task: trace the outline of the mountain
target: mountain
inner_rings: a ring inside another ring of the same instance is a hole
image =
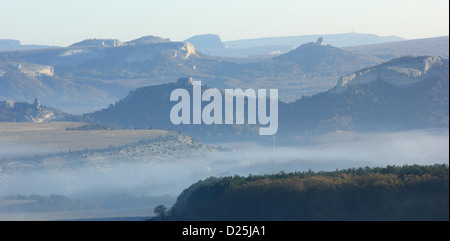
[[[20,41],[19,40],[7,39],[0,39],[0,51],[12,51],[21,50],[38,49],[49,48],[53,48],[56,46],[38,45],[22,45]]]
[[[53,108],[42,106],[40,105],[39,100],[35,99],[33,104],[22,102],[4,101],[0,102],[0,122],[38,122],[59,121],[68,121],[69,115],[59,110]]]
[[[379,64],[385,61],[385,55],[374,52],[356,51],[339,48],[328,44],[327,38],[304,44],[284,54],[270,57],[249,59],[238,59],[208,56],[199,51],[189,42],[172,42],[168,39],[152,36],[146,36],[127,42],[111,39],[88,39],[64,48],[58,48],[0,52],[0,100],[31,101],[37,96],[43,105],[55,107],[69,113],[78,114],[99,110],[125,97],[130,91],[140,87],[170,83],[182,76],[191,76],[205,84],[221,89],[230,88],[279,88],[280,99],[289,102],[295,101],[304,95],[312,95],[326,91],[334,87],[338,78],[367,67]],[[418,46],[422,49],[428,48],[434,52],[435,46],[440,46],[433,43],[433,39],[409,44],[400,53],[416,52]],[[213,35],[197,37],[201,39],[215,39],[220,46],[218,37]]]
[[[301,66],[302,69],[308,70],[308,72],[317,73],[321,75],[331,75],[336,72],[340,75],[344,73],[348,73],[355,70],[368,63],[375,63],[379,60],[371,55],[355,54],[330,45],[325,46],[321,43],[314,42],[304,44],[285,54],[272,58],[275,60],[282,63],[294,63]]]
[[[119,41],[121,40],[113,39],[88,39],[71,45],[70,47],[114,47],[122,45],[123,44]]]
[[[449,58],[449,36],[445,36],[441,37],[410,40],[373,44],[365,45],[342,48],[345,50],[354,53],[362,53],[374,55],[381,59],[387,60],[404,56],[408,55],[425,56],[440,56],[444,58]]]
[[[280,135],[308,135],[312,134],[354,130],[361,131],[394,131],[427,128],[448,128],[449,124],[449,61],[440,57],[404,57],[392,60],[379,65],[363,69],[340,78],[336,86],[328,91],[309,97],[305,97],[298,101],[280,106]]]
[[[427,128],[449,128],[449,61],[440,57],[423,57],[405,57],[392,60],[379,65],[372,66],[341,77],[335,87],[327,91],[289,103],[279,102],[279,126],[277,135],[284,137],[307,137],[312,135],[323,134],[339,131],[396,131]],[[173,125],[170,120],[170,111],[175,102],[170,102],[169,97],[173,89],[186,88],[192,97],[192,79],[181,78],[177,83],[173,83],[139,88],[131,93],[124,99],[105,109],[84,116],[88,121],[119,127],[130,128],[134,127],[143,128],[170,129],[179,130],[192,136],[205,139],[223,140],[227,138],[252,139],[264,139],[258,136],[258,125]],[[203,106],[209,102],[202,102]],[[205,85],[202,90],[206,89]]]
[[[14,61],[4,62],[0,62],[0,101],[14,100],[20,102],[30,102],[37,96],[44,105],[51,106],[59,108],[64,107],[65,111],[79,112],[88,108],[100,109],[114,101],[110,94],[98,87],[98,79],[87,83],[83,79],[76,81],[67,76],[61,76],[55,73],[55,68],[49,65],[45,65],[23,62],[12,62]],[[102,88],[106,88],[109,86],[103,83]]]
[[[360,45],[380,43],[399,41],[405,40],[401,38],[396,36],[380,36],[372,34],[352,33],[335,34],[313,35],[288,36],[286,37],[272,37],[262,38],[248,39],[229,41],[224,42],[225,45],[229,46],[229,48],[247,48],[267,46],[281,45],[295,47],[305,43],[311,42],[321,37],[328,40],[326,41],[333,46],[342,47],[355,46]]]
[[[185,41],[191,42],[200,51],[205,54],[216,56],[253,59],[258,58],[260,59],[287,53],[301,45],[313,42],[322,37],[326,43],[352,53],[359,54],[373,55],[385,61],[396,58],[408,55],[425,56],[440,56],[446,58],[449,56],[449,41],[448,36],[430,38],[407,40],[394,36],[390,36],[384,37],[370,34],[348,33],[346,34],[312,35],[300,36],[248,39],[222,42],[218,35],[197,35]]]
[[[265,60],[246,63],[242,63],[227,61],[223,61],[211,67],[214,67],[207,73],[215,76],[215,80],[208,83],[219,88],[275,88],[280,90],[280,98],[284,101],[294,101],[304,95],[313,95],[327,90],[331,88],[335,85],[335,81],[341,76],[355,71],[365,67],[381,63],[379,59],[373,56],[364,54],[355,54],[330,45],[319,44],[315,42],[311,42],[302,45],[285,54],[273,57]]]
[[[57,75],[70,75],[76,77],[105,78],[138,77],[149,77],[152,75],[163,76],[168,68],[172,73],[176,65],[179,72],[183,72],[184,68],[178,66],[188,59],[196,56],[195,50],[191,44],[180,42],[171,42],[151,44],[131,45],[122,44],[117,40],[110,40],[94,39],[80,42],[65,48],[25,51],[4,52],[0,54],[0,61],[10,61],[30,63],[53,66]],[[189,66],[190,70],[194,66]]]
[[[185,41],[190,43],[193,44],[196,49],[209,55],[210,51],[217,51],[224,50],[226,47],[221,40],[219,35],[211,34],[206,34],[202,35],[197,35],[187,39]]]
[[[150,36],[144,36],[140,38],[126,42],[124,43],[117,39],[88,39],[71,45],[70,47],[116,47],[126,45],[132,45],[130,46],[139,45],[144,45],[160,43],[167,43],[171,41],[157,36],[148,35]]]
[[[140,38],[126,42],[125,41],[125,45],[137,45],[150,44],[161,43],[165,43],[170,42],[170,39],[167,38],[167,39],[161,37],[150,35],[148,36],[144,36]]]
[[[0,52],[0,100],[30,101],[37,96],[43,104],[52,106],[70,113],[85,113],[100,109],[126,96],[128,92],[139,87],[168,83],[182,76],[191,76],[209,85],[221,88],[235,87],[246,88],[278,88],[283,99],[293,101],[303,95],[311,95],[331,88],[338,77],[368,66],[382,62],[376,58],[361,54],[353,54],[328,45],[318,46],[308,44],[283,56],[255,61],[238,61],[203,55],[189,42],[171,42],[167,39],[150,36],[124,43],[113,39],[88,39],[64,48],[59,48],[36,50]],[[53,70],[47,74],[28,74],[16,67],[20,65],[25,66],[37,66]]]
[[[282,37],[276,37],[248,39],[221,42],[220,36],[212,34],[196,35],[184,41],[192,43],[198,50],[205,54],[216,56],[239,58],[252,58],[278,55],[286,53],[299,46],[306,43],[312,42],[321,37],[325,38],[328,44],[338,47],[342,47],[389,42],[400,41],[404,39],[394,36],[379,36],[370,34],[350,33],[343,34],[309,35]]]
[[[253,138],[259,131],[258,127],[246,125],[244,129],[242,126],[230,125],[173,125],[170,118],[170,112],[175,103],[169,100],[172,91],[179,88],[184,88],[193,96],[193,78],[179,78],[177,82],[153,86],[142,87],[130,92],[128,96],[112,105],[107,108],[87,114],[83,116],[84,120],[88,122],[93,122],[119,129],[122,128],[131,129],[146,129],[150,128],[155,129],[162,129],[181,130],[182,132],[194,137],[203,137],[204,139],[229,138]],[[208,87],[203,84],[202,92]],[[203,101],[202,108],[206,105]]]
[[[111,103],[125,96],[128,92],[136,87],[167,82],[182,76],[194,74],[198,56],[190,43],[177,42],[153,41],[149,38],[143,38],[130,43],[121,43],[115,40],[88,40],[80,42],[66,48],[57,48],[37,50],[1,52],[0,57],[0,100],[30,101],[37,96],[45,105],[51,105],[72,113],[81,113],[106,107]],[[24,68],[18,69],[19,64],[23,67],[38,66],[42,69],[51,69],[51,72],[38,74],[24,71]]]

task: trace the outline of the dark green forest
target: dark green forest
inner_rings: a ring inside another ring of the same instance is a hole
[[[181,193],[172,208],[157,213],[155,220],[265,220],[411,220],[449,220],[449,167],[443,163],[429,166],[410,165],[369,168],[357,168],[324,172],[316,172],[312,171],[287,173],[283,172],[269,175],[255,176],[212,177],[195,183]]]

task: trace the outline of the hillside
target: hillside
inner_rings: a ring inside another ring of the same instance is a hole
[[[98,171],[103,173],[118,172],[126,168],[133,168],[140,165],[153,163],[175,161],[188,157],[193,158],[200,152],[216,152],[217,149],[206,145],[188,136],[173,131],[161,130],[113,130],[100,128],[94,129],[85,128],[90,124],[71,122],[31,123],[0,122],[0,171],[0,195],[4,194],[5,188],[14,188],[12,180],[20,179],[20,176],[29,171],[33,172],[39,170],[58,175],[58,172],[64,172],[68,175],[72,175],[81,169],[88,169],[92,172]],[[20,182],[27,182],[31,180],[27,179]],[[67,185],[71,186],[70,179]]]
[[[255,60],[251,62],[208,56],[196,51],[195,47],[188,42],[171,42],[167,39],[151,36],[147,36],[124,43],[115,39],[90,39],[79,42],[65,48],[58,48],[22,51],[9,51],[0,53],[0,100],[30,101],[35,97],[39,98],[44,105],[51,105],[70,113],[81,113],[103,108],[125,96],[128,91],[144,86],[155,85],[171,82],[182,76],[192,76],[218,88],[235,87],[269,88],[276,86],[280,91],[281,98],[293,100],[304,94],[314,94],[331,88],[338,77],[380,62],[377,58],[360,54],[353,54],[328,46],[314,47],[310,45],[303,46],[304,52],[294,50],[288,56],[270,59],[264,58]],[[18,65],[27,66],[38,66],[42,69],[47,68],[53,71],[46,73],[33,74],[18,69]]]
[[[104,129],[84,130],[86,123],[72,122],[56,122],[34,123],[28,123],[0,122],[0,144],[3,146],[27,146],[42,150],[46,153],[57,152],[82,151],[88,149],[94,150],[97,149],[104,149],[110,147],[121,146],[155,137],[159,137],[169,135],[168,131],[160,130],[110,130]]]
[[[212,34],[205,34],[203,35],[197,35],[189,38],[184,41],[191,43],[192,44],[193,44],[196,49],[206,54],[208,54],[212,51],[222,51],[226,48],[225,44],[221,41],[220,36]]]
[[[163,220],[194,220],[198,221],[223,220],[241,221],[246,220],[312,220],[316,221],[333,220],[357,220],[361,221],[376,220],[449,220],[449,172],[448,165],[421,166],[413,165],[404,167],[390,166],[383,168],[364,168],[341,170],[330,172],[304,172],[286,173],[282,172],[270,175],[242,177],[238,176],[217,178],[213,177],[197,182],[186,189],[178,196],[177,201],[166,215]],[[154,219],[161,220],[161,216]]]
[[[342,130],[375,131],[384,131],[403,130],[436,127],[449,127],[449,60],[436,57],[406,57],[393,60],[386,63],[368,68],[340,78],[337,85],[329,91],[309,97],[305,97],[295,102],[280,106],[280,134],[288,134],[309,135],[315,133],[324,133]]]
[[[343,48],[345,50],[354,53],[363,53],[373,55],[381,59],[387,60],[404,56],[408,55],[425,56],[423,55],[432,56],[440,56],[444,58],[449,58],[449,36],[445,36],[441,37],[423,39],[408,40],[384,43],[372,44],[366,44],[362,45]]]
[[[279,102],[279,127],[277,135],[288,137],[306,137],[311,135],[350,130],[363,131],[396,131],[416,129],[448,127],[449,123],[449,60],[436,57],[404,57],[357,71],[352,74],[341,77],[336,86],[325,92],[290,103]],[[209,139],[213,138],[222,139],[228,136],[236,138],[258,138],[258,126],[240,125],[172,125],[169,117],[171,108],[176,103],[168,101],[171,91],[177,88],[185,88],[192,94],[192,86],[188,79],[181,79],[176,83],[155,86],[143,87],[132,92],[124,99],[107,108],[84,116],[87,120],[107,125],[129,128],[145,128],[149,126],[160,129],[175,129],[196,137]],[[202,90],[208,88],[204,86]]]
[[[310,42],[290,48],[285,54],[275,54],[268,56],[249,58],[226,58],[206,55],[189,42],[172,42],[168,39],[154,36],[146,36],[126,42],[115,39],[88,39],[63,48],[56,48],[0,52],[0,101],[9,100],[31,102],[36,96],[43,105],[54,107],[73,114],[80,114],[101,109],[125,97],[129,91],[140,87],[158,85],[172,82],[180,77],[191,76],[210,86],[214,86],[220,89],[231,88],[279,88],[280,99],[291,103],[305,95],[312,95],[329,90],[335,85],[338,78],[367,67],[382,63],[393,57],[411,54],[424,54],[443,55],[445,39],[434,39],[394,42],[387,55],[385,45],[376,48],[371,45],[352,48],[338,48],[330,44],[326,36],[321,43]],[[204,48],[223,46],[216,35],[203,35],[188,39]],[[346,40],[352,42],[352,38]]]
[[[66,121],[73,118],[76,118],[61,111],[53,108],[42,106],[40,105],[39,100],[35,99],[33,104],[22,102],[4,101],[0,101],[0,122],[35,122],[62,121]]]
[[[342,49],[329,45],[325,45],[318,40],[320,43],[306,43],[283,55],[278,56],[273,58],[278,62],[285,63],[294,63],[309,72],[324,76],[332,76],[335,74],[342,75],[353,71],[368,63],[377,63],[379,60],[373,56],[360,54],[353,54]]]
[[[97,123],[115,128],[132,128],[145,129],[149,127],[156,129],[164,129],[179,130],[186,134],[197,138],[201,137],[209,140],[219,138],[251,138],[256,136],[259,130],[258,127],[254,126],[245,125],[245,127],[234,125],[173,125],[170,119],[170,112],[175,102],[171,102],[169,99],[171,93],[174,89],[181,88],[186,88],[192,97],[192,78],[180,78],[176,83],[172,83],[155,86],[142,87],[131,92],[128,96],[107,108],[91,113],[82,116],[86,121]],[[203,107],[207,104],[203,101],[202,105]],[[202,91],[208,87],[203,86]]]
[[[228,88],[274,88],[279,89],[280,99],[284,101],[295,101],[303,95],[310,95],[319,93],[334,87],[336,79],[342,76],[365,67],[381,63],[379,59],[373,56],[362,54],[354,54],[326,44],[306,43],[288,52],[288,53],[259,61],[248,62],[233,62],[225,60],[213,66],[207,73],[211,75],[216,76],[214,80],[206,83],[221,89]]]
[[[118,91],[121,84],[113,83],[105,83],[100,80],[93,80],[86,84],[87,78],[78,78],[75,80],[69,76],[62,76],[55,72],[55,68],[50,65],[46,65],[22,62],[0,62],[0,101],[31,102],[37,97],[44,106],[51,106],[60,109],[64,109],[65,112],[78,113],[88,110],[93,110],[105,107],[114,100],[113,96],[124,91]]]
[[[144,37],[133,41],[122,43],[117,40],[106,40],[96,39],[86,40],[65,48],[57,48],[37,50],[0,52],[0,100],[30,101],[35,97],[39,98],[44,105],[51,105],[68,112],[79,113],[96,110],[105,106],[126,95],[127,92],[140,86],[166,82],[170,79],[175,79],[179,76],[196,74],[194,70],[198,59],[194,48],[188,43],[153,40],[149,37]],[[17,68],[18,65],[27,66],[34,65],[52,69],[51,74],[32,74],[24,72]]]

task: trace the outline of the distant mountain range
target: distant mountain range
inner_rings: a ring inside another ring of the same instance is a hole
[[[390,56],[431,53],[435,56],[448,56],[448,37],[411,41],[400,41],[392,43],[391,51],[372,45],[350,48],[338,48],[328,44],[327,36],[319,43],[315,41],[304,44],[283,54],[253,58],[228,58],[204,55],[189,42],[172,42],[168,39],[152,36],[146,36],[125,43],[115,39],[88,39],[63,48],[52,48],[16,51],[0,51],[0,101],[7,100],[29,102],[37,98],[46,106],[50,106],[71,113],[80,114],[101,109],[125,97],[129,92],[139,87],[157,85],[172,82],[180,77],[191,76],[205,84],[219,88],[277,88],[283,101],[293,102],[305,95],[312,95],[328,90],[334,86],[338,78],[363,68],[387,61]],[[219,46],[221,41],[217,36],[209,35],[191,38],[190,42],[215,41]],[[447,43],[447,49],[444,48],[442,43]]]
[[[387,60],[404,56],[408,55],[423,56],[438,56],[449,59],[449,36],[421,39],[390,42],[357,46],[342,48],[345,50],[354,53],[361,53],[374,55],[379,58]]]
[[[303,44],[311,42],[315,42],[318,38],[323,37],[326,41],[326,43],[337,47],[344,47],[364,45],[391,42],[404,40],[405,39],[395,36],[380,36],[371,34],[351,33],[345,33],[343,34],[307,35],[279,37],[272,37],[248,39],[229,41],[222,42],[219,35],[211,34],[197,35],[185,40],[186,41],[191,43],[201,52],[210,55],[229,57],[243,57],[267,55],[274,55],[286,53]]]
[[[333,132],[354,130],[363,131],[394,131],[416,129],[420,128],[449,127],[449,60],[438,57],[403,57],[378,65],[360,70],[348,75],[341,77],[336,86],[328,91],[298,100],[291,103],[280,103],[279,110],[279,129],[277,136],[302,137]],[[171,108],[175,103],[169,101],[168,97],[173,89],[180,88],[192,89],[189,79],[180,79],[177,83],[173,83],[139,88],[122,100],[107,108],[84,116],[87,120],[117,127],[130,128],[134,127],[141,128],[172,129],[179,130],[192,136],[206,139],[247,138],[258,138],[258,126],[242,125],[172,125],[169,116]]]
[[[331,45],[353,53],[376,55],[377,59],[388,60],[408,55],[425,56],[440,56],[445,58],[449,57],[449,36],[421,39],[407,40],[394,36],[389,36],[385,37],[370,34],[348,33],[345,34],[337,34],[315,35],[249,39],[230,41],[221,41],[220,36],[212,34],[198,35],[185,40],[193,44],[198,51],[210,55],[235,58],[240,58],[244,57],[251,58],[259,58],[284,54],[303,44],[314,42],[319,38],[323,38],[326,45]]]
[[[213,34],[207,34],[197,35],[185,40],[193,44],[197,49],[205,54],[232,57],[242,57],[260,55],[264,55],[276,53],[285,53],[305,43],[314,41],[320,37],[327,39],[327,43],[337,47],[344,47],[391,42],[405,40],[396,36],[380,36],[372,34],[350,33],[342,34],[308,35],[281,37],[273,37],[246,39],[222,42],[219,35]],[[119,40],[115,39],[88,39],[70,46],[114,46],[114,40],[116,46],[123,44],[132,44],[136,43],[143,44],[168,42],[171,40],[151,35],[123,43]],[[38,49],[58,46],[36,45],[21,45],[20,40],[6,39],[0,39],[0,51],[8,51]]]
[[[189,43],[175,42],[146,43],[145,39],[137,40],[128,44],[121,44],[116,41],[116,47],[110,46],[114,40],[86,40],[66,48],[57,48],[37,50],[0,52],[0,100],[31,101],[36,97],[40,99],[43,104],[74,113],[81,113],[102,108],[124,96],[131,90],[141,86],[164,83],[185,75],[195,74],[194,68],[199,58],[195,58],[195,50]]]
[[[294,140],[307,141],[313,136],[340,131],[400,131],[427,128],[449,128],[449,60],[439,57],[423,57],[405,57],[394,59],[384,63],[365,68],[341,77],[335,86],[327,91],[311,96],[305,96],[293,103],[279,102],[279,126],[277,136],[290,143]],[[37,99],[33,104],[8,101],[0,102],[0,121],[29,122],[64,121],[79,121],[88,122],[115,129],[169,129],[179,131],[197,138],[211,141],[242,140],[255,140],[270,141],[270,137],[259,136],[259,125],[172,125],[170,118],[170,112],[175,103],[168,100],[173,89],[186,88],[192,97],[192,78],[180,78],[177,82],[139,88],[131,92],[128,96],[104,109],[78,116],[74,116],[52,108],[41,106]],[[210,102],[203,101],[203,107]],[[202,90],[212,87],[203,86]]]
[[[57,46],[39,45],[22,45],[20,41],[19,40],[7,39],[0,39],[0,51],[7,51],[26,50],[34,49],[53,48]]]
[[[350,33],[334,34],[312,35],[289,36],[281,37],[273,37],[259,38],[238,40],[230,41],[226,41],[225,44],[231,48],[239,48],[256,47],[272,45],[276,45],[297,46],[306,43],[314,41],[320,37],[322,37],[327,40],[328,43],[334,46],[341,47],[355,46],[362,45],[380,43],[399,41],[405,40],[403,38],[396,36],[380,36],[373,34],[367,34],[351,32]]]
[[[293,50],[284,56],[256,61],[236,61],[203,55],[196,50],[190,42],[173,42],[152,36],[148,36],[140,39],[124,43],[111,39],[91,39],[76,43],[69,47],[35,50],[0,52],[0,100],[30,101],[37,97],[43,104],[74,113],[82,113],[103,108],[123,97],[130,91],[139,87],[171,82],[181,76],[191,76],[207,84],[221,88],[231,87],[252,88],[278,88],[283,99],[292,101],[303,95],[314,94],[331,88],[339,76],[381,62],[375,57],[363,54],[353,54],[338,48],[310,43]]]

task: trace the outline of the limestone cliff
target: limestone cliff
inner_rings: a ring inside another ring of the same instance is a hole
[[[440,57],[416,57],[409,56],[401,58],[395,59],[382,64],[364,69],[342,77],[339,80],[337,85],[332,92],[337,93],[343,93],[351,86],[355,86],[369,84],[377,81],[381,81],[393,86],[400,87],[405,87],[422,81],[444,71],[448,74],[448,68],[445,68],[444,60]]]

